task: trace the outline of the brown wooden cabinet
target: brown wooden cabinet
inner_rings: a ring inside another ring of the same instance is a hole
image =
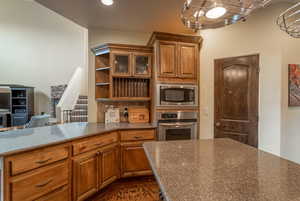
[[[130,143],[121,145],[121,155],[122,177],[136,176],[147,175],[151,175],[152,171],[147,158],[145,154],[144,150],[142,146],[142,143],[138,142],[139,143]]]
[[[98,191],[99,176],[98,175],[100,171],[99,170],[99,157],[99,152],[97,151],[93,151],[93,152],[85,154],[81,156],[76,157],[73,161],[73,195],[74,201],[80,201],[84,200],[90,196]]]
[[[117,144],[110,146],[94,151],[89,152],[85,154],[80,155],[74,158],[73,163],[73,183],[74,201],[80,201],[84,200],[104,187],[118,179],[119,175],[119,169],[118,148]]]
[[[131,76],[132,72],[132,64],[131,53],[129,52],[123,51],[125,52],[115,52],[111,54],[112,59],[113,75],[116,76]]]
[[[159,54],[158,61],[159,65],[158,76],[162,78],[187,78],[196,79],[197,77],[198,56],[198,45],[191,43],[184,43],[168,41],[158,41],[158,50]]]
[[[152,63],[152,54],[146,53],[134,53],[132,54],[133,64],[133,76],[138,77],[144,77],[149,78],[151,77]]]
[[[197,44],[182,43],[178,43],[178,59],[177,72],[179,77],[182,78],[197,78],[198,54],[200,54],[199,53]]]
[[[136,100],[139,101],[150,101],[150,86],[152,63],[152,56],[153,48],[146,46],[127,45],[117,44],[106,44],[92,49],[95,54],[95,96],[97,101],[104,101],[111,100],[116,101],[120,100],[125,101],[127,100],[132,101]]]
[[[114,146],[106,148],[105,149],[101,151],[101,160],[99,160],[101,169],[100,179],[101,183],[100,188],[102,188],[113,182],[118,179],[119,175],[119,147],[118,145],[114,145]]]
[[[143,130],[134,130],[122,131],[120,132],[121,146],[121,177],[137,176],[146,175],[151,175],[152,171],[147,158],[143,149],[142,144],[146,141],[156,140],[155,130],[151,129],[145,129]]]
[[[158,45],[159,47],[159,76],[162,77],[176,77],[177,75],[177,64],[176,60],[177,56],[177,46],[176,42],[161,41]]]
[[[80,139],[54,146],[49,146],[26,152],[15,153],[4,157],[4,201],[50,201],[54,200],[59,201],[83,201],[121,177],[148,175],[152,174],[150,167],[142,146],[143,142],[157,139],[155,133],[155,129],[128,129],[130,130],[114,131]]]

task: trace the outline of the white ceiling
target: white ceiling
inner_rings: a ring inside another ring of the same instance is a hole
[[[101,0],[36,0],[36,1],[54,11],[70,19],[78,24],[88,28],[103,28],[121,30],[146,32],[159,31],[179,33],[191,33],[192,31],[184,27],[180,19],[180,11],[185,0],[114,0],[115,2],[112,6],[108,7],[103,5],[99,2]],[[296,0],[274,0],[277,1],[282,1],[287,2]]]

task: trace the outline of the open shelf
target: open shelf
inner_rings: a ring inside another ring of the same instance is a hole
[[[110,83],[96,83],[96,86],[106,86],[110,85]]]
[[[95,71],[100,71],[111,70],[111,67],[100,67],[95,69],[97,70]]]
[[[95,57],[95,68],[98,69],[109,67],[110,67],[110,54],[108,53],[104,54],[102,54]]]

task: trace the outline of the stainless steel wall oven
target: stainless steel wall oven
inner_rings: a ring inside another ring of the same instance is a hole
[[[158,113],[158,115],[159,139],[160,141],[173,140],[184,140],[197,139],[198,137],[198,129],[197,112],[182,112],[178,111],[180,112],[174,112]]]

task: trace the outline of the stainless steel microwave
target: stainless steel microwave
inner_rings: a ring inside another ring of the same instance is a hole
[[[158,84],[157,87],[157,106],[198,106],[198,87],[195,85],[183,85],[163,84]]]

